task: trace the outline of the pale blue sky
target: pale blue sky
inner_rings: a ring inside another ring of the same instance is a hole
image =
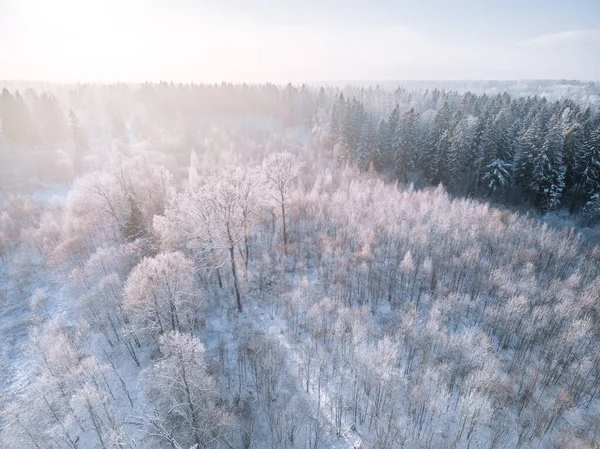
[[[570,78],[599,80],[600,73],[600,0],[496,0],[345,1],[335,0],[276,1],[258,0],[101,0],[0,0],[0,78],[60,81],[142,81],[146,80],[203,81],[295,82],[333,80]]]

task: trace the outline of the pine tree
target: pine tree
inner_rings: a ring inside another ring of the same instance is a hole
[[[510,185],[513,168],[511,164],[501,159],[494,159],[485,167],[484,171],[483,180],[485,181],[487,190],[493,193],[500,189]]]
[[[122,226],[122,234],[125,241],[129,243],[145,236],[146,233],[143,222],[143,214],[136,201],[131,193],[127,198],[129,208],[129,212],[125,221]]]
[[[598,223],[600,220],[600,191],[598,191],[589,199],[585,206],[583,211],[584,215],[589,223],[592,224]]]
[[[488,125],[484,134],[484,139],[478,164],[482,169],[481,175],[487,182],[482,185],[483,191],[487,193],[495,191],[498,187],[507,185],[510,178],[504,171],[513,172],[512,161],[514,157],[512,149],[512,141],[509,134],[510,130],[510,113],[508,108],[503,108],[497,115]]]
[[[578,168],[577,166],[583,159],[585,143],[584,137],[584,128],[580,123],[576,121],[568,127],[565,134],[563,150],[563,156],[564,162],[567,167],[566,180],[567,187],[571,187],[576,185],[581,173],[578,173]]]
[[[437,112],[430,128],[420,160],[420,166],[430,181],[435,184],[440,181],[440,175],[442,168],[441,164],[442,160],[441,155],[444,152],[446,145],[449,145],[449,131],[450,114],[448,102],[446,100]],[[440,152],[440,144],[442,147]]]
[[[468,171],[472,171],[472,166],[469,166],[468,161],[470,157],[470,151],[472,147],[474,137],[472,123],[468,116],[460,118],[453,128],[450,143],[450,152],[452,163],[448,168],[451,177],[450,184],[455,186],[461,180],[468,179],[469,175]]]
[[[589,140],[585,146],[585,150],[582,155],[581,161],[582,173],[582,183],[585,188],[587,197],[590,197],[596,193],[600,188],[600,124],[592,133]]]
[[[16,92],[14,96],[5,88],[4,88],[0,97],[0,120],[2,123],[4,136],[10,144],[17,145],[27,148],[31,148],[39,142],[39,134],[28,107],[20,93]]]
[[[467,182],[467,194],[473,194],[478,188],[484,167],[481,167],[480,163],[481,159],[480,156],[483,152],[484,141],[487,119],[487,115],[485,114],[478,118],[473,131],[473,139],[464,161],[465,166],[471,167]]]
[[[417,115],[413,107],[411,109],[404,113],[400,124],[397,143],[399,153],[397,157],[397,171],[401,179],[405,179],[407,171],[414,169],[415,160],[417,152]]]
[[[61,141],[68,136],[68,128],[59,104],[55,96],[51,94],[44,93],[40,96],[39,103],[38,119],[41,121],[41,130],[44,140],[49,143],[54,144]]]
[[[357,152],[361,135],[361,132],[365,118],[365,114],[363,104],[353,99],[347,104],[346,111],[346,116],[342,124],[342,130],[341,143],[343,152],[342,157],[349,158],[353,158]]]
[[[463,113],[461,110],[457,110],[452,118],[445,150],[443,154],[443,168],[444,172],[443,177],[444,184],[449,187],[454,185],[461,173],[461,155],[464,144],[464,135],[461,128],[461,122],[463,117]]]
[[[375,170],[380,171],[383,169],[383,160],[386,149],[389,143],[389,129],[386,121],[382,119],[379,124],[376,135],[376,145],[374,155],[375,162],[374,167]]]
[[[563,163],[562,154],[563,145],[564,141],[560,124],[559,117],[554,116],[550,125],[548,134],[538,154],[534,155],[532,163],[532,167],[531,180],[529,184],[529,189],[536,195],[536,202],[542,210],[548,211],[556,209],[560,205],[565,184],[564,180],[565,176],[566,168]]]
[[[441,134],[437,144],[437,153],[434,164],[431,171],[432,175],[431,182],[435,185],[441,182],[447,185],[452,184],[454,164],[455,162],[452,152],[451,154],[451,129],[447,129]]]
[[[339,142],[342,137],[342,132],[344,121],[346,118],[346,103],[342,92],[332,107],[329,136],[330,134],[330,148],[333,152],[333,149]]]
[[[518,148],[518,152],[515,157],[515,179],[524,191],[527,191],[530,178],[533,168],[534,160],[541,150],[541,132],[540,119],[537,117],[520,137],[517,143]]]
[[[375,151],[377,144],[377,136],[375,128],[374,119],[372,115],[368,114],[366,117],[362,127],[358,148],[356,154],[356,159],[359,165],[362,169],[366,169],[370,164],[375,163]]]
[[[2,130],[4,138],[9,142],[17,140],[16,123],[16,118],[14,112],[14,97],[5,87],[0,96],[0,121],[2,124]]]
[[[383,157],[383,164],[386,169],[393,173],[397,173],[397,166],[400,150],[400,139],[399,135],[400,121],[398,105],[396,105],[392,111],[387,121],[387,134]]]
[[[581,168],[583,164],[585,151],[584,128],[578,121],[569,126],[565,134],[563,149],[563,160],[566,167],[565,182],[566,189],[571,191],[570,212],[573,213],[575,208],[579,202],[580,192],[584,185]]]

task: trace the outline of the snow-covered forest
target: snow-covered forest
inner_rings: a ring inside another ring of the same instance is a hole
[[[579,227],[595,228],[600,214],[600,116],[594,83],[538,82],[483,86],[507,91],[496,93],[414,86],[397,87],[151,84],[5,86],[0,102],[0,447],[13,448],[352,448],[594,448],[600,444],[600,248],[579,232]],[[551,227],[544,220],[549,213],[562,213],[571,226]]]
[[[354,97],[347,101],[341,93],[333,106],[330,127],[331,143],[338,147],[339,156],[357,161],[362,168],[372,167],[379,171],[387,171],[402,182],[418,179],[414,172],[425,177],[428,183],[435,185],[442,183],[453,193],[464,196],[488,197],[512,204],[527,204],[543,211],[551,211],[564,207],[572,213],[580,209],[589,220],[597,220],[600,210],[600,117],[597,107],[587,104],[580,105],[568,97],[551,103],[544,97],[512,97],[506,93],[493,96],[455,93],[436,90],[415,92],[399,89],[383,101],[373,92],[359,92],[360,101]],[[380,118],[391,105],[395,105],[388,116]]]

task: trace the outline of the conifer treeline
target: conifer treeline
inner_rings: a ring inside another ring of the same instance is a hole
[[[389,115],[381,120],[377,110],[367,110],[362,102],[354,98],[347,101],[341,93],[332,107],[330,130],[331,143],[341,157],[355,160],[363,168],[369,167],[392,174],[401,181],[413,179],[416,172],[422,173],[428,182],[436,185],[440,182],[453,193],[468,196],[491,197],[513,203],[529,202],[544,212],[564,207],[571,211],[582,210],[592,218],[600,213],[600,117],[597,110],[579,105],[568,99],[552,103],[541,97],[513,98],[507,94],[492,96],[440,91],[436,90],[416,92],[398,91],[394,98],[398,102]]]

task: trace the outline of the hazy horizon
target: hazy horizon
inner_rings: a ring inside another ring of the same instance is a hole
[[[283,2],[275,4],[265,1],[207,2],[142,0],[97,2],[58,0],[51,3],[37,0],[0,0],[0,40],[12,43],[0,49],[0,62],[2,79],[59,82],[129,82],[160,81],[187,82],[312,83],[342,81],[475,80],[567,79],[600,80],[600,60],[589,56],[600,52],[599,2],[580,0],[568,3],[532,1],[524,5],[514,0],[491,5],[469,0],[459,4],[432,0],[417,5],[406,2],[387,3],[381,0],[369,3],[329,1]]]
[[[75,449],[199,448],[208,449],[430,449],[435,448],[600,449],[600,57],[600,0],[303,0],[0,0],[0,267],[0,448]]]

